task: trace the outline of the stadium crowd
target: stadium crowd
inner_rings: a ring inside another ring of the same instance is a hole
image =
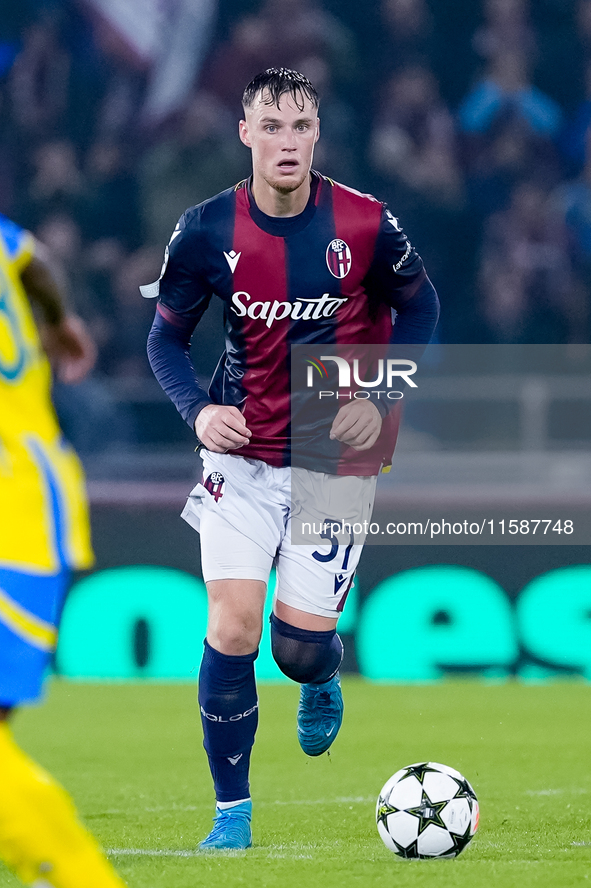
[[[177,57],[177,67],[190,58],[187,83],[168,104],[154,100],[154,72],[87,4],[73,0],[29,0],[3,8],[0,44],[0,211],[34,232],[64,264],[76,310],[85,318],[99,345],[100,357],[92,397],[95,408],[103,395],[100,376],[131,380],[151,377],[144,346],[155,306],[138,296],[138,284],[155,279],[165,245],[180,213],[249,174],[249,154],[236,137],[241,91],[252,75],[269,66],[294,67],[308,76],[319,88],[322,136],[314,159],[317,170],[386,201],[423,256],[442,300],[441,340],[447,342],[540,343],[589,341],[591,321],[591,0],[449,0],[380,0],[368,5],[346,0],[218,0],[201,0],[212,11],[207,44]],[[203,322],[201,366],[210,370],[220,350],[215,318]]]

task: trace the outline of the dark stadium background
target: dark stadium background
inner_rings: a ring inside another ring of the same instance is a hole
[[[199,475],[191,434],[152,378],[144,347],[155,306],[139,296],[138,286],[157,278],[165,244],[180,212],[249,174],[249,157],[236,135],[240,90],[257,70],[275,64],[299,68],[318,84],[321,95],[322,136],[315,165],[322,172],[387,201],[424,259],[442,301],[441,343],[521,344],[588,344],[591,326],[591,0],[384,0],[366,5],[348,0],[268,0],[264,2],[113,0],[26,0],[3,6],[0,15],[0,210],[47,242],[68,281],[71,302],[88,323],[101,349],[98,367],[91,379],[70,390],[56,385],[55,398],[62,425],[83,459],[89,482],[98,570],[124,565],[157,564],[195,573],[200,569],[196,535],[177,517],[185,496]],[[508,473],[521,471],[525,452],[540,469],[531,483],[544,493],[550,465],[567,479],[552,500],[576,516],[590,511],[588,408],[591,391],[576,377],[577,418],[557,393],[535,390],[530,405],[516,373],[504,407],[485,389],[471,408],[497,420],[479,440],[468,442],[443,423],[409,422],[400,457],[418,456],[404,497],[429,497],[420,464],[445,471],[445,454],[480,454],[484,468],[479,483],[484,505],[500,484],[495,471],[486,472],[487,453],[501,454]],[[367,548],[358,573],[362,601],[380,581],[403,570],[437,564],[469,566],[495,579],[513,600],[531,579],[564,566],[589,564],[589,545],[383,546]],[[217,307],[204,318],[197,362],[206,378],[222,349]],[[529,429],[510,433],[512,400],[530,413]],[[474,484],[455,472],[446,480],[469,499]],[[591,593],[580,620],[588,625]],[[356,668],[351,644],[348,668]]]

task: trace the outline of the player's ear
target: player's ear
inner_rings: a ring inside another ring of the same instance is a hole
[[[251,148],[251,144],[249,135],[247,122],[244,120],[240,120],[239,125],[239,137],[243,144],[249,148]]]
[[[317,117],[316,122],[316,131],[315,138],[314,142],[316,143],[318,141],[320,133],[320,119],[321,118]]]

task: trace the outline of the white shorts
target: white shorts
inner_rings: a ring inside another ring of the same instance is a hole
[[[327,527],[318,527],[317,544],[293,544],[291,537],[292,520],[302,513],[302,503],[292,499],[292,474],[297,490],[314,490],[314,513],[329,519],[341,520],[341,515],[334,512],[335,499],[342,502],[343,496],[334,496],[346,486],[348,502],[355,502],[355,515],[363,521],[370,520],[375,495],[376,477],[338,477],[290,467],[273,467],[262,461],[227,453],[220,454],[203,451],[203,480],[191,492],[181,516],[201,535],[202,570],[205,581],[220,579],[255,579],[267,583],[273,565],[277,571],[276,597],[287,605],[312,614],[336,618],[342,610],[360,558],[364,537],[347,532],[337,536]]]

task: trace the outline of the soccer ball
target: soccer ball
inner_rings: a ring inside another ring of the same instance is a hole
[[[379,795],[376,808],[376,818],[378,831],[386,847],[401,858],[413,859],[454,858],[468,845],[477,829],[479,817],[478,801],[471,785],[457,770],[435,762],[423,762],[408,766],[398,771],[386,782]]]

